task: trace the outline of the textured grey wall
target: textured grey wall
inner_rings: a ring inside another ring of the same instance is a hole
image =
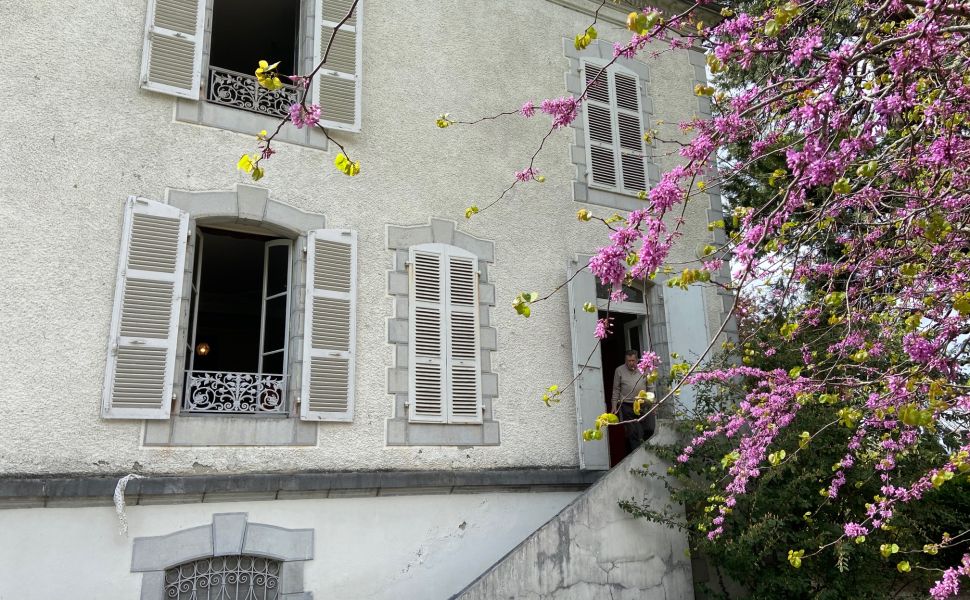
[[[240,155],[255,148],[255,136],[173,121],[174,99],[137,88],[147,1],[106,0],[96,4],[65,0],[54,9],[40,0],[0,3],[0,22],[17,24],[18,36],[1,36],[0,51],[28,67],[23,85],[0,86],[0,262],[5,270],[0,316],[0,473],[113,473],[135,469],[158,473],[387,469],[467,469],[577,465],[576,411],[570,390],[553,410],[538,402],[544,386],[567,383],[572,377],[566,294],[538,307],[529,321],[516,316],[509,305],[518,291],[551,289],[563,282],[567,257],[593,251],[605,239],[603,227],[576,222],[572,197],[571,130],[556,131],[536,165],[548,181],[521,186],[505,203],[465,223],[463,210],[472,203],[486,205],[525,164],[550,121],[542,115],[528,121],[516,116],[470,128],[436,129],[433,119],[443,111],[470,119],[565,93],[564,36],[571,38],[591,21],[590,16],[546,0],[403,2],[365,2],[362,133],[338,135],[364,167],[361,176],[351,179],[335,171],[332,153],[283,143],[260,182],[274,199],[327,217],[328,227],[357,229],[360,253],[356,414],[353,424],[319,424],[318,445],[304,448],[144,447],[141,421],[102,421],[99,412],[124,200],[132,194],[162,201],[165,189],[228,190],[249,178],[234,168]],[[431,216],[456,220],[460,231],[495,242],[495,262],[488,275],[497,288],[492,318],[499,344],[491,365],[500,378],[494,417],[503,424],[500,447],[386,447],[384,429],[394,401],[387,391],[387,367],[394,363],[384,327],[393,310],[385,283],[394,255],[386,249],[385,226],[425,224]],[[694,70],[685,53],[665,53],[650,62],[654,116],[670,124],[695,115]],[[701,203],[689,209],[681,260],[708,236],[706,207]],[[620,25],[602,22],[600,37],[624,42],[630,36]],[[662,168],[676,162],[662,146],[655,151]]]
[[[665,472],[666,466],[645,448],[630,456],[534,533],[488,571],[454,598],[462,600],[535,600],[543,599],[572,600],[694,600],[691,563],[687,555],[687,539],[682,532],[634,518],[617,506],[617,500],[635,498],[658,508],[666,505],[670,496],[659,481],[630,473],[630,469],[649,463],[659,472]],[[660,421],[655,439],[670,443],[673,433]]]

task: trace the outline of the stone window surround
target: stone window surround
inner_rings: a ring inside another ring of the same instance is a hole
[[[166,189],[166,202],[188,213],[194,225],[215,226],[254,226],[293,240],[290,315],[288,340],[287,391],[288,413],[286,418],[248,415],[182,415],[178,412],[184,380],[192,279],[195,235],[190,236],[186,258],[186,274],[183,285],[176,356],[175,407],[168,420],[145,420],[144,446],[314,446],[317,442],[317,422],[300,421],[297,405],[302,377],[303,327],[304,309],[306,232],[312,229],[324,228],[326,220],[323,215],[306,212],[270,198],[268,189],[238,183],[233,191],[207,191],[197,192]]]
[[[280,122],[280,118],[255,113],[227,106],[209,103],[204,100],[191,100],[184,98],[175,98],[174,121],[212,127],[254,136],[261,130],[273,131]],[[316,3],[312,0],[301,0],[301,26],[298,31],[301,59],[301,69],[304,73],[312,70],[313,45],[317,42],[314,32],[314,16]],[[328,139],[318,128],[308,128],[298,129],[288,126],[282,128],[275,140],[322,150],[328,150]],[[200,94],[205,92],[210,53],[210,43],[214,0],[206,0],[206,11],[202,60],[203,70]]]
[[[279,580],[279,600],[312,600],[312,593],[304,591],[304,572],[305,562],[314,558],[314,529],[289,529],[258,523],[249,523],[247,513],[215,513],[212,518],[212,524],[185,529],[167,535],[135,538],[133,542],[131,572],[143,572],[141,600],[163,600],[165,590],[165,571],[170,568],[204,558],[224,556],[253,555],[281,561]]]
[[[574,141],[570,148],[571,161],[576,167],[576,177],[573,183],[573,197],[574,201],[630,211],[643,207],[643,203],[634,193],[603,189],[591,186],[588,177],[586,150],[586,127],[584,111],[580,110],[578,115],[571,125],[574,131]],[[564,55],[569,59],[569,69],[566,74],[566,87],[567,93],[577,97],[583,92],[584,86],[582,75],[582,59],[590,59],[608,61],[613,59],[613,44],[602,40],[594,41],[586,50],[576,51],[573,40],[563,37]],[[649,93],[650,74],[648,66],[642,62],[622,58],[617,60],[616,64],[636,74],[639,79],[641,91],[640,103],[641,109],[641,125],[645,131],[653,121],[653,103]],[[646,177],[648,189],[659,180],[660,173],[653,155],[653,146],[646,143]]]
[[[493,402],[498,395],[498,376],[492,370],[490,352],[497,350],[496,329],[491,326],[489,308],[495,305],[495,289],[488,277],[488,263],[494,262],[494,243],[456,230],[455,221],[432,218],[427,225],[405,226],[388,225],[386,231],[387,249],[393,251],[392,269],[388,271],[388,293],[394,302],[394,316],[389,319],[387,328],[388,342],[394,346],[395,365],[388,369],[387,381],[388,393],[395,397],[393,417],[386,421],[387,446],[433,445],[438,446],[465,446],[498,445],[500,441],[499,423],[494,419]],[[425,243],[437,243],[451,245],[468,251],[478,257],[479,283],[479,302],[482,404],[484,411],[482,423],[473,424],[418,423],[409,421],[406,404],[408,400],[409,276],[407,265],[410,247]]]

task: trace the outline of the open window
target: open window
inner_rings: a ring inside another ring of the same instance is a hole
[[[311,229],[304,234],[272,225],[190,223],[189,214],[172,205],[131,197],[126,208],[114,310],[110,332],[102,415],[110,419],[168,419],[175,414],[297,417],[306,420],[351,422],[353,417],[356,304],[356,233],[348,230]]]
[[[181,411],[185,413],[258,414],[286,414],[288,318],[290,301],[291,277],[290,273],[292,242],[288,239],[275,239],[258,235],[199,227],[197,233],[193,273],[190,330],[186,355],[188,357]]]
[[[321,125],[355,132],[360,130],[361,56],[361,0],[351,17],[341,25],[354,0],[149,0],[141,82],[145,89],[276,118],[287,116],[289,106],[302,97],[302,90],[283,78],[283,88],[271,92],[259,86],[254,72],[260,60],[279,61],[278,72],[283,75],[306,74],[319,63],[335,29],[336,33],[327,62],[318,73],[306,100],[321,105]]]
[[[212,22],[210,28],[208,62],[205,68],[205,101],[277,117],[286,117],[290,105],[299,100],[298,89],[283,80],[284,88],[270,92],[258,85],[254,71],[260,60],[279,61],[278,71],[283,74],[295,74],[303,71],[299,52],[301,0],[212,0]]]

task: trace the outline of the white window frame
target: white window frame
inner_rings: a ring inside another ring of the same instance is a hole
[[[276,417],[281,415],[272,413],[253,413],[255,414],[192,411],[184,409],[187,391],[188,374],[195,370],[195,355],[197,343],[198,309],[203,282],[202,275],[202,259],[204,258],[205,232],[201,231],[198,224],[193,223],[190,231],[194,232],[194,250],[190,296],[191,326],[187,333],[186,354],[187,360],[180,372],[174,374],[183,384],[177,398],[173,398],[178,405],[176,412],[181,415],[194,417],[199,416],[207,417],[230,416]],[[268,251],[271,246],[284,246],[288,248],[287,262],[286,291],[275,294],[273,298],[286,294],[286,318],[282,351],[284,368],[283,377],[283,400],[285,404],[290,389],[295,383],[291,376],[292,366],[289,362],[289,349],[290,327],[292,319],[292,299],[294,283],[292,266],[293,262],[294,240],[287,238],[271,238],[269,232],[258,233],[267,237],[264,243],[264,262],[260,293],[261,306],[259,330],[258,361],[257,376],[263,375],[262,368],[264,356],[278,352],[264,352],[266,297],[266,289],[268,273]],[[217,225],[209,228],[215,231],[235,231]],[[291,415],[293,407],[284,405],[283,415]]]

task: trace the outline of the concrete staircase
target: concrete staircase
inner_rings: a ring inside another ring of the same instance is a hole
[[[617,505],[623,499],[647,500],[653,507],[662,508],[669,502],[669,495],[660,481],[630,472],[647,463],[654,472],[665,473],[667,466],[649,451],[649,444],[628,457],[459,593],[451,600],[535,600],[539,599],[614,600],[694,600],[691,559],[687,555],[687,538],[683,532],[631,517]],[[673,428],[661,421],[651,443],[671,443],[674,439]]]

